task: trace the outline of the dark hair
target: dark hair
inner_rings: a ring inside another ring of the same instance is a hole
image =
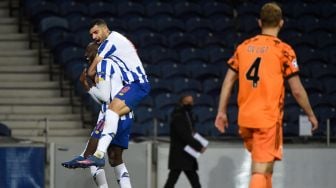
[[[100,19],[96,19],[92,20],[89,26],[90,26],[90,28],[94,27],[95,25],[100,26],[104,25],[107,26],[106,22],[102,19],[98,18]]]

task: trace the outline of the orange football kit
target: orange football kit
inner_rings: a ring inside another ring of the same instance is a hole
[[[245,147],[251,152],[253,161],[260,162],[268,162],[276,160],[281,160],[282,156],[282,124],[285,89],[285,79],[297,74],[299,70],[298,67],[295,53],[291,47],[276,37],[267,35],[259,35],[246,40],[238,46],[233,56],[229,59],[228,64],[230,68],[239,74],[239,81],[238,104],[239,108],[238,117],[239,132],[244,141]]]

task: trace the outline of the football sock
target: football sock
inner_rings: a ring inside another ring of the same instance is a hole
[[[91,174],[98,188],[108,188],[108,186],[106,178],[104,169],[100,168],[98,168],[95,166],[90,166],[90,168]]]
[[[123,163],[115,167],[114,168],[115,174],[119,184],[121,188],[131,188],[131,184],[129,174],[127,169],[124,163]]]
[[[105,113],[105,123],[104,128],[102,133],[102,137],[100,139],[98,143],[97,150],[94,154],[95,156],[99,158],[103,158],[105,153],[106,153],[107,149],[115,135],[117,131],[119,118],[119,115],[111,110],[107,109]]]
[[[267,179],[266,175],[259,173],[253,173],[250,181],[250,185],[249,188],[268,188],[267,185]]]

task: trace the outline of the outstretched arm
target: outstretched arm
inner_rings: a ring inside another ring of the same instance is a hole
[[[304,111],[308,117],[309,120],[312,124],[312,131],[316,130],[318,127],[318,122],[316,117],[313,111],[311,106],[306,92],[302,84],[298,75],[297,75],[290,77],[288,80],[289,85],[293,95],[297,102],[301,107]]]
[[[231,93],[233,86],[238,77],[238,74],[234,71],[232,69],[228,69],[224,80],[222,85],[220,97],[219,101],[218,110],[215,122],[215,127],[222,133],[224,133],[226,128],[228,127],[227,110],[227,107]]]

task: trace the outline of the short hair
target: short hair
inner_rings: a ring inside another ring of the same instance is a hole
[[[190,97],[194,98],[192,94],[190,93],[183,93],[180,97],[178,102],[180,103],[178,104],[183,104],[183,102],[186,97]]]
[[[106,22],[102,19],[99,18],[97,19],[92,20],[89,26],[90,26],[90,28],[94,27],[95,25],[100,26],[104,26],[102,25],[107,26]]]
[[[280,7],[277,3],[273,2],[269,3],[267,3],[262,6],[260,13],[260,18],[262,26],[263,27],[276,27],[282,19],[282,11]]]

